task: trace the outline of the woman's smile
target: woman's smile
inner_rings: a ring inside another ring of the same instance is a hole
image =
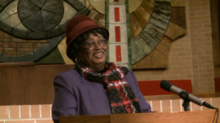
[[[104,53],[102,52],[95,52],[94,55],[97,59],[98,57],[98,59],[103,57]]]

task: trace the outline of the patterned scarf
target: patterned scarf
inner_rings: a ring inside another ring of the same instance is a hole
[[[104,85],[107,85],[107,94],[110,102],[112,113],[112,114],[129,113],[136,113],[140,112],[140,108],[139,103],[132,90],[126,81],[124,77],[128,72],[129,70],[125,67],[116,66],[113,62],[107,62],[105,66],[104,72],[97,72],[85,66],[81,63],[77,63],[76,66],[76,68],[82,76],[83,77],[87,80],[93,82],[107,83]]]

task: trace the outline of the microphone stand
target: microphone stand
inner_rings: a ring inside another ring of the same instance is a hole
[[[185,99],[184,98],[184,103],[183,101],[182,105],[184,109],[184,111],[190,111],[189,106],[189,101]]]
[[[182,103],[182,105],[184,109],[184,111],[190,111],[189,107],[189,103],[190,101],[188,99],[189,94],[187,92],[183,91],[180,93],[180,97],[185,101]]]

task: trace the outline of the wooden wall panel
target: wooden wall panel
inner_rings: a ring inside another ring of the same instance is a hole
[[[210,0],[211,17],[212,31],[212,39],[213,53],[214,67],[215,83],[215,92],[220,92],[220,85],[219,87],[220,83],[219,79],[220,77],[220,10],[219,5],[220,7],[220,1],[218,0]]]
[[[22,82],[22,88],[23,92],[21,93],[22,97],[22,104],[29,101],[29,103],[33,103],[35,102],[36,104],[36,100],[39,99],[41,100],[38,101],[42,101],[42,96],[41,99],[40,98],[41,93],[40,95],[40,93],[44,92],[43,88],[41,88],[45,85],[42,85],[42,87],[39,85],[43,82],[40,82],[34,77],[39,75],[39,73],[35,72],[35,66],[24,66],[26,67],[21,67],[21,75],[22,75],[19,81],[20,82]],[[41,78],[40,75],[39,78]]]
[[[6,102],[10,102],[11,104],[16,103],[21,103],[21,92],[22,90],[20,89],[22,85],[20,84],[22,83],[18,83],[18,79],[20,76],[19,68],[20,70],[20,68],[16,66],[17,67],[13,67],[7,66],[9,67],[0,67],[0,104],[6,104]]]
[[[54,93],[53,80],[54,78],[57,74],[74,68],[74,65],[34,65],[32,64],[28,65],[2,66],[0,63],[0,105],[15,105],[36,104],[51,104],[53,103]],[[210,93],[208,96],[206,94],[205,97],[211,97]],[[178,97],[179,96],[173,94],[172,96]],[[199,97],[202,95],[198,95]],[[164,96],[167,97],[167,95]],[[162,99],[161,96],[160,99]],[[141,90],[144,92],[142,89]],[[146,96],[149,97],[151,96]]]
[[[45,66],[42,70],[37,69],[41,66],[33,66],[31,67],[22,67],[22,72],[21,70],[22,76],[20,82],[22,82],[22,91],[23,89],[22,96],[23,96],[22,101],[23,104],[29,103],[34,104],[41,104],[49,101],[50,103],[51,101],[51,99],[49,98],[46,99],[45,94],[50,93],[50,90],[51,92],[53,86],[52,83],[53,82],[52,79],[53,76],[50,76],[50,70],[47,74],[45,71],[47,71],[48,67]],[[47,80],[50,79],[50,81]],[[53,95],[50,96],[53,97]],[[49,85],[51,86],[48,86]]]
[[[75,67],[72,65],[27,65],[5,66],[1,66],[0,64],[0,105],[10,105],[31,104],[50,104],[53,102],[54,94],[53,80],[54,78],[57,74],[73,68]]]

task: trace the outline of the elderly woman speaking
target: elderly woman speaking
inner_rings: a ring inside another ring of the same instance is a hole
[[[106,28],[98,26],[94,21],[87,16],[83,15],[79,15],[74,17],[67,23],[65,31],[66,33],[67,55],[75,64],[75,69],[70,70],[62,73],[56,76],[54,80],[55,93],[55,97],[52,109],[52,116],[55,123],[59,122],[59,116],[82,115],[103,115],[110,114],[131,113],[150,112],[151,108],[144,98],[138,86],[137,81],[133,73],[126,68],[127,67],[116,66],[115,63],[107,61],[107,45],[109,36],[109,32]]]

